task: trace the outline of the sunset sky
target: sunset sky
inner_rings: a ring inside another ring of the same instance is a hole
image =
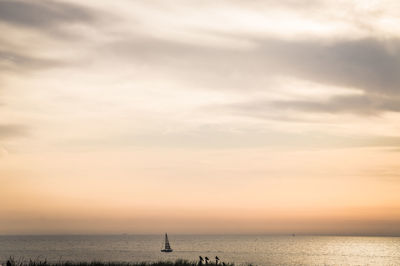
[[[0,0],[0,191],[0,234],[123,233],[184,233],[347,234],[400,235],[400,63],[400,1],[307,0],[255,1],[141,1],[119,0],[28,1]]]

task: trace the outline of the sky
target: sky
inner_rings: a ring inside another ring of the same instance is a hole
[[[0,234],[156,234],[165,232],[191,234],[215,233],[256,234],[325,234],[400,235],[400,27],[400,2],[395,0],[369,1],[329,0],[233,1],[150,1],[118,0],[56,1],[0,0],[0,180]]]

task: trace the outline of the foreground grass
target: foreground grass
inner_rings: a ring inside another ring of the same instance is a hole
[[[31,260],[27,261],[21,261],[23,260],[17,261],[11,257],[4,266],[194,266],[200,265],[199,262],[184,260],[169,261],[149,262],[131,262],[133,263],[125,262],[95,262],[97,261],[89,262],[68,262],[68,261],[52,263],[52,262]],[[217,265],[234,266],[234,263],[227,263],[221,262]],[[214,262],[210,262],[206,265],[216,265]],[[204,261],[202,265],[205,265]],[[247,266],[251,266],[250,264]]]

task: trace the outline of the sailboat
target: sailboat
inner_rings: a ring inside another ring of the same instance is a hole
[[[165,235],[165,245],[164,249],[161,250],[161,252],[171,252],[174,250],[172,249],[171,249],[168,238],[167,233]]]

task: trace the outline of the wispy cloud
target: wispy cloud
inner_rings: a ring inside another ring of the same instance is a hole
[[[39,57],[11,51],[0,50],[0,69],[4,71],[9,71],[22,73],[28,71],[39,71],[43,69],[54,67],[62,65],[62,62],[55,59],[43,58]]]
[[[399,97],[390,97],[378,94],[368,94],[364,95],[335,96],[325,100],[304,100],[258,101],[244,103],[232,104],[231,108],[244,114],[258,116],[262,115],[262,112],[266,114],[274,110],[299,112],[326,113],[334,114],[349,113],[359,115],[378,115],[384,112],[400,112],[400,101]]]
[[[241,40],[245,39],[254,44],[254,48],[244,49],[228,49],[221,47],[211,47],[198,44],[183,43],[179,41],[173,42],[155,38],[151,39],[138,37],[109,44],[107,49],[128,60],[134,59],[147,64],[153,64],[170,68],[177,71],[182,70],[192,78],[200,75],[199,79],[212,72],[216,75],[224,75],[225,81],[229,82],[230,75],[238,74],[251,83],[255,79],[260,79],[266,76],[281,75],[295,76],[304,79],[322,83],[363,90],[369,92],[384,94],[398,94],[397,88],[400,81],[400,41],[396,39],[383,41],[371,39],[364,39],[353,41],[339,40],[326,43],[324,40],[318,41],[292,41],[277,39],[254,39],[245,35],[237,35],[234,39]]]
[[[27,127],[23,125],[11,124],[0,124],[0,140],[5,139],[18,137],[25,136],[27,135],[29,131],[28,127]]]
[[[31,28],[36,28],[43,29],[56,28],[65,23],[78,23],[94,21],[96,16],[88,9],[78,5],[64,2],[58,2],[50,0],[40,1],[32,1],[18,0],[14,1],[4,0],[0,2],[0,22]]]
[[[69,63],[61,53],[53,53],[51,49],[62,49],[53,45],[57,44],[67,45],[85,37],[76,29],[71,26],[81,26],[95,27],[96,22],[100,20],[100,15],[103,13],[81,5],[72,3],[49,0],[41,1],[32,1],[18,0],[14,1],[4,0],[0,2],[0,26],[4,34],[0,38],[0,69],[4,72],[0,74],[0,79],[9,72],[20,74],[24,74],[30,71],[39,71],[58,66],[61,66]]]

